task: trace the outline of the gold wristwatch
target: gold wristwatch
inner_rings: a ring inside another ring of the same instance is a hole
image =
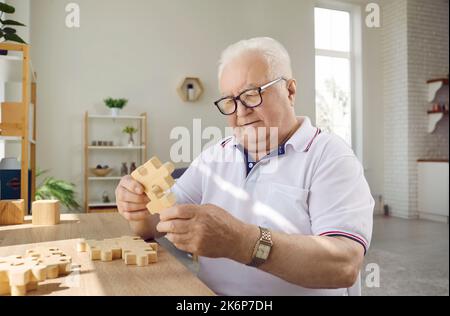
[[[268,229],[261,227],[259,227],[260,231],[260,237],[257,242],[254,248],[252,256],[252,260],[248,265],[248,266],[257,267],[264,263],[268,258],[273,244],[271,233]]]

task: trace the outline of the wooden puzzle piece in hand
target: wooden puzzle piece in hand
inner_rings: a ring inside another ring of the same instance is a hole
[[[57,248],[45,247],[38,247],[27,251],[25,256],[12,256],[0,258],[0,295],[24,296],[29,291],[38,289],[38,283],[47,279],[53,279],[66,274],[70,273],[71,258],[67,256]]]
[[[147,205],[147,209],[153,214],[157,213],[172,206],[176,203],[176,199],[174,193],[166,193],[175,183],[175,182],[171,175],[174,170],[174,165],[169,162],[162,164],[160,160],[155,156],[146,163],[135,170],[131,175],[133,178],[144,186],[144,190],[150,201]]]
[[[77,250],[80,252],[88,252],[91,260],[99,260],[104,262],[111,261],[118,259],[122,259],[128,265],[146,266],[147,264],[157,262],[158,243],[147,243],[139,237],[123,236],[124,237],[99,240],[83,240],[78,243]]]

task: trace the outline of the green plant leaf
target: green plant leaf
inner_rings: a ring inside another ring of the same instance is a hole
[[[0,2],[0,11],[8,14],[12,14],[15,13],[15,8],[7,4]]]
[[[39,177],[44,174],[49,172],[49,169],[43,170],[42,170],[38,168],[36,171],[36,178]]]
[[[126,126],[123,130],[122,132],[128,134],[133,134],[137,132],[139,130],[132,126]]]
[[[80,205],[78,203],[75,199],[75,185],[64,181],[56,179],[52,177],[47,177],[43,182],[37,189],[35,195],[35,200],[40,200],[55,199],[61,201],[59,202],[71,210],[74,209],[79,209]],[[37,174],[41,175],[49,171],[47,170],[43,171],[39,170],[38,169]]]
[[[24,44],[27,44],[21,37],[16,34],[5,34],[4,36],[6,40],[12,41]]]
[[[26,26],[26,25],[16,21],[10,20],[0,20],[0,23],[4,25],[17,26]]]
[[[123,107],[127,104],[128,100],[126,99],[118,99],[108,98],[104,100],[105,104],[108,108],[116,108],[123,109]]]
[[[6,27],[2,29],[3,32],[7,34],[15,34],[17,31],[14,29],[10,27]]]

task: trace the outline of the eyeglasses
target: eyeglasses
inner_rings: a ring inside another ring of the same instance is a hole
[[[288,82],[288,80],[282,77],[280,77],[258,88],[253,88],[245,90],[236,97],[230,96],[220,99],[214,103],[219,110],[223,115],[230,115],[234,114],[237,110],[237,101],[240,101],[242,105],[248,108],[255,108],[259,106],[263,103],[262,92],[279,82],[284,80],[284,81]]]

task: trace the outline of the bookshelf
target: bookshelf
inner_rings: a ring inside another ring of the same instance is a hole
[[[21,83],[21,98],[20,102],[2,102],[1,107],[0,132],[0,139],[6,143],[13,142],[20,143],[21,149],[20,197],[25,201],[25,207],[28,214],[29,212],[29,203],[34,200],[36,187],[36,126],[37,76],[33,69],[30,54],[30,45],[3,42],[0,45],[0,50],[5,50],[15,55],[0,56],[0,61],[9,63],[10,69],[3,80],[6,82],[17,82]],[[29,188],[29,170],[31,170],[31,185]]]
[[[113,212],[117,211],[117,206],[115,202],[114,189],[122,178],[121,173],[121,166],[123,162],[127,162],[128,169],[132,161],[138,166],[147,161],[147,113],[135,116],[131,115],[118,116],[96,115],[85,112],[84,117],[84,209],[86,213],[109,212]],[[124,127],[129,125],[133,126],[138,129],[134,146],[127,145],[122,131]],[[98,165],[107,165],[112,169],[111,174],[101,177],[96,175],[91,172],[91,168],[95,168]],[[96,141],[109,136],[108,142],[113,141],[113,145],[104,146],[92,145],[92,141]],[[102,201],[102,192],[107,192],[111,201]]]

